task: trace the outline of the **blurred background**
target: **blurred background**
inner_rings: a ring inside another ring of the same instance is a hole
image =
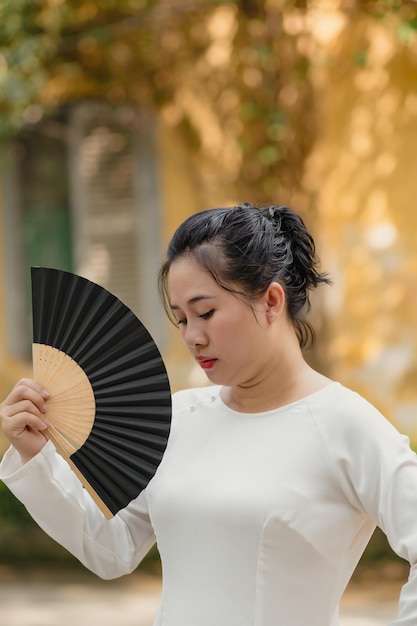
[[[40,265],[74,271],[106,287],[124,301],[147,326],[165,358],[173,390],[203,382],[165,318],[156,288],[156,276],[168,241],[176,226],[188,215],[202,209],[245,202],[288,204],[301,214],[314,235],[323,269],[333,277],[333,287],[323,287],[314,297],[312,319],[319,339],[307,358],[325,374],[362,393],[417,445],[417,7],[415,0],[223,0],[2,0],[0,7],[0,233],[3,241],[0,269],[0,394],[3,399],[18,378],[31,372],[30,265]],[[0,486],[0,564],[30,561],[73,562],[39,535],[18,503]],[[387,547],[378,536],[371,547],[371,560],[387,557]],[[0,453],[7,446],[0,440]]]

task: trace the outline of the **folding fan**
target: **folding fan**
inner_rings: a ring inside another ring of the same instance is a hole
[[[55,269],[32,267],[31,272],[32,284],[33,332],[33,377],[50,392],[47,415],[50,425],[45,432],[78,476],[108,520],[143,490],[156,471],[166,447],[171,424],[171,394],[166,370],[161,356],[150,334],[133,312],[115,296],[102,287],[78,275]]]

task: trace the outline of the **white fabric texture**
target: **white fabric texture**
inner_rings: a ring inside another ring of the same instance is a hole
[[[175,393],[172,428],[166,453],[156,473],[144,493],[108,522],[50,443],[23,468],[16,453],[11,447],[0,464],[0,477],[28,509],[40,526],[100,577],[111,578],[132,572],[157,538],[163,569],[163,591],[155,626],[337,626],[339,599],[377,523],[385,531],[394,550],[411,563],[411,575],[401,594],[399,616],[390,626],[417,626],[417,456],[410,450],[408,438],[400,434],[377,410],[357,394],[334,382],[320,391],[277,410],[253,414],[234,412],[221,401],[218,385]]]

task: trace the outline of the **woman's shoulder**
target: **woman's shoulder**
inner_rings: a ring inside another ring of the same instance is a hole
[[[326,388],[324,393],[314,395],[307,399],[308,408],[322,434],[334,443],[339,439],[346,443],[348,441],[360,443],[361,438],[375,440],[396,437],[400,434],[388,417],[382,414],[380,410],[358,392],[338,383],[334,383]]]

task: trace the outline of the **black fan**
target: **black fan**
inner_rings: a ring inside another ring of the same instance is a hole
[[[171,422],[171,395],[168,377],[161,355],[148,331],[132,311],[115,296],[102,287],[80,276],[60,270],[35,267],[31,269],[33,317],[33,377],[50,392],[47,417],[51,424],[46,432],[58,450],[69,463],[106,517],[110,518],[123,508],[143,490],[156,471],[166,448]]]

